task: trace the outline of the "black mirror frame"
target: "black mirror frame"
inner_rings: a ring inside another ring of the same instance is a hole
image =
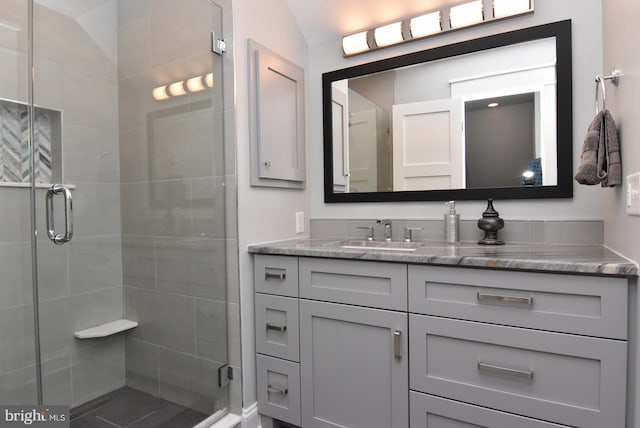
[[[571,19],[489,36],[398,56],[322,74],[322,81],[324,148],[324,187],[325,203],[364,202],[431,201],[459,200],[510,199],[573,198],[573,171],[572,148],[573,133],[572,118],[572,60]],[[556,37],[556,64],[557,92],[556,103],[558,182],[556,186],[483,188],[440,190],[346,193],[333,193],[332,123],[331,94],[332,82],[406,66],[455,56],[550,37]]]

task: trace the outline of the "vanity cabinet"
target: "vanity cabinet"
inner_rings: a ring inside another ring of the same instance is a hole
[[[401,263],[255,254],[257,352],[259,413],[303,427],[419,427],[432,428],[449,427],[474,428],[533,427],[625,428],[627,357],[627,304],[628,282],[627,278],[436,266]]]
[[[302,427],[406,427],[408,423],[408,374],[407,313],[300,299],[301,364]]]

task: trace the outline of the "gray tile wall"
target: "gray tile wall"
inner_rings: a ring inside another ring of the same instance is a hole
[[[73,185],[75,232],[73,242],[58,247],[46,239],[44,213],[44,189],[37,192],[39,242],[38,246],[41,334],[45,403],[78,405],[125,384],[124,339],[120,336],[104,340],[79,341],[73,338],[72,332],[123,317],[123,296],[121,247],[117,83],[117,66],[112,52],[96,43],[97,39],[116,39],[116,28],[106,21],[98,34],[62,13],[37,4],[35,8],[35,104],[62,112],[62,133],[63,181]],[[0,216],[3,220],[0,240],[0,402],[22,404],[35,401],[35,368],[29,220],[29,193],[27,189],[1,188],[0,193]],[[0,97],[26,101],[26,31],[18,31],[11,37],[0,36]],[[3,3],[2,16],[26,17],[26,3],[12,0]],[[18,19],[23,29],[27,28],[26,18]],[[107,8],[114,3],[105,1],[103,6]]]
[[[603,221],[597,220],[555,221],[551,220],[535,221],[511,220],[505,218],[505,226],[499,233],[499,238],[508,243],[567,244],[590,245],[603,245],[604,229]],[[357,228],[373,226],[375,239],[382,239],[384,233],[381,225],[377,224],[375,219],[311,219],[311,238],[362,239],[367,238],[368,230]],[[402,241],[405,227],[412,227],[423,228],[413,232],[413,240],[418,241],[441,241],[445,239],[444,220],[392,220],[392,240]],[[460,220],[460,241],[476,241],[482,238],[483,233],[477,226],[477,220]]]
[[[122,229],[122,255],[126,317],[140,323],[126,338],[126,385],[209,414],[230,405],[229,388],[218,389],[217,369],[228,361],[239,366],[238,351],[231,352],[227,344],[227,329],[239,330],[239,315],[233,309],[238,303],[236,220],[235,146],[225,122],[232,111],[233,101],[225,111],[223,97],[232,100],[233,82],[225,78],[232,75],[232,58],[213,56],[208,49],[208,33],[214,29],[218,32],[222,17],[217,5],[197,0],[164,0],[154,4],[120,0],[118,4],[118,33],[121,207]],[[155,87],[211,72],[214,76],[214,88],[162,101],[155,101],[150,94]],[[230,2],[226,7],[231,12]]]

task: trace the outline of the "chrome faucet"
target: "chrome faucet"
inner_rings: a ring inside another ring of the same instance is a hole
[[[391,220],[377,220],[376,223],[384,225],[384,237],[385,241],[391,241],[392,232],[391,229]]]

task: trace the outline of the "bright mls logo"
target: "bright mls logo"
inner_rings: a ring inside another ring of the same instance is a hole
[[[11,427],[26,427],[24,426],[34,427],[69,428],[69,407],[65,406],[0,406],[1,413],[0,422],[0,428]]]

